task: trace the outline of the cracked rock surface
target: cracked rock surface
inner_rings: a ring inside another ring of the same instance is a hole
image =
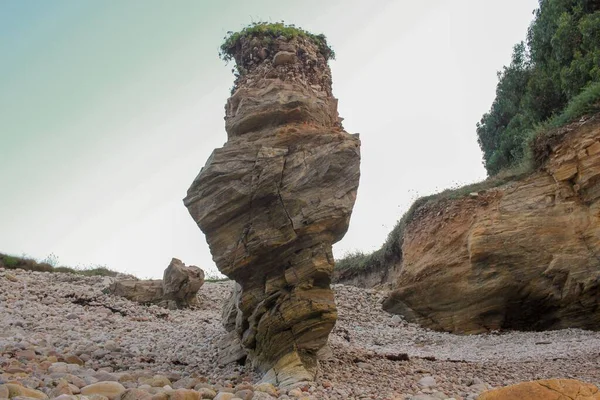
[[[359,183],[360,143],[358,136],[343,131],[337,112],[337,101],[331,94],[330,72],[326,61],[312,42],[299,37],[289,41],[277,38],[275,48],[297,55],[282,63],[280,51],[270,56],[257,46],[242,42],[245,67],[226,106],[226,126],[228,141],[222,148],[216,149],[192,184],[184,201],[190,213],[206,236],[214,260],[220,271],[238,283],[224,315],[225,327],[235,335],[237,342],[233,347],[224,343],[225,358],[248,356],[253,365],[265,373],[264,380],[282,385],[315,379],[319,354],[324,353],[329,333],[334,327],[337,316],[333,293],[329,286],[334,265],[331,245],[340,240],[347,230]],[[278,62],[272,58],[279,53]]]

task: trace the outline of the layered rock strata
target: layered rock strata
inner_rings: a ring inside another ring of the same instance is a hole
[[[195,266],[188,266],[174,257],[171,262],[164,272],[162,280],[138,280],[132,279],[115,281],[109,287],[110,293],[143,304],[156,304],[163,307],[171,309],[184,308],[197,305],[198,302],[197,293],[204,282],[204,274],[203,270]]]
[[[334,265],[331,245],[340,240],[347,230],[359,183],[360,139],[343,131],[337,111],[337,101],[331,94],[331,74],[325,58],[314,41],[300,36],[290,40],[257,37],[240,41],[234,57],[240,73],[232,95],[227,102],[225,119],[228,141],[222,148],[216,149],[192,184],[184,201],[191,215],[205,235],[215,262],[220,271],[237,282],[238,286],[225,313],[225,325],[245,351],[241,352],[230,346],[224,346],[230,361],[246,353],[254,365],[266,373],[264,380],[284,385],[303,380],[312,380],[316,373],[318,353],[324,348],[337,316],[333,293],[329,286]]]
[[[426,204],[416,211],[415,216],[407,226],[401,239],[402,256],[396,267],[399,272],[392,295],[384,302],[384,309],[404,316],[429,328],[460,333],[477,333],[502,329],[535,330],[570,328],[600,329],[600,117],[594,117],[567,127],[562,141],[550,147],[550,157],[541,170],[514,182],[457,199],[448,199]]]

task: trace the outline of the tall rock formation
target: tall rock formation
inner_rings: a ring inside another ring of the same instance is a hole
[[[331,92],[331,75],[323,45],[324,38],[310,35],[274,36],[267,33],[242,35],[233,42],[230,51],[239,72],[232,95],[227,102],[225,119],[228,142],[221,148],[215,150],[190,187],[184,203],[206,237],[214,260],[220,271],[239,283],[225,313],[225,325],[242,345],[255,366],[265,372],[265,380],[284,385],[299,381],[315,379],[318,352],[325,346],[337,316],[333,293],[329,286],[334,265],[331,245],[340,240],[347,230],[359,183],[360,143],[358,136],[345,133],[337,112],[337,101]]]
[[[566,127],[563,139],[548,147],[549,158],[541,170],[511,183],[460,198],[429,202],[417,209],[411,221],[406,225],[401,240],[401,258],[394,267],[397,278],[394,291],[384,304],[384,308],[433,329],[462,333],[476,333],[501,329],[538,330],[568,328],[600,329],[600,116]]]

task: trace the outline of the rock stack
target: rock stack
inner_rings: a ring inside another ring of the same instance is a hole
[[[360,143],[358,136],[349,134],[343,130],[331,88],[331,74],[323,47],[311,36],[275,37],[265,34],[243,35],[234,42],[230,50],[239,74],[227,104],[225,117],[228,142],[221,148],[215,150],[189,189],[184,202],[194,220],[205,234],[214,260],[220,271],[238,283],[225,314],[225,325],[256,367],[265,373],[264,380],[281,385],[315,379],[318,358],[336,321],[337,313],[330,282],[334,266],[332,244],[340,240],[347,230],[359,183]]]

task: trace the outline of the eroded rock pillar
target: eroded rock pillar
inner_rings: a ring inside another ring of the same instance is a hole
[[[332,244],[340,240],[347,230],[359,183],[360,139],[344,131],[337,113],[337,101],[331,93],[331,75],[323,49],[309,37],[243,37],[236,44],[234,56],[240,74],[226,106],[226,129],[229,141],[221,148],[216,149],[192,184],[183,202],[205,235],[218,270],[240,284],[225,313],[226,327],[233,332],[246,351],[252,363],[265,373],[265,380],[282,385],[315,378],[319,351],[326,345],[328,336],[336,321],[337,313],[330,282],[334,267]]]

